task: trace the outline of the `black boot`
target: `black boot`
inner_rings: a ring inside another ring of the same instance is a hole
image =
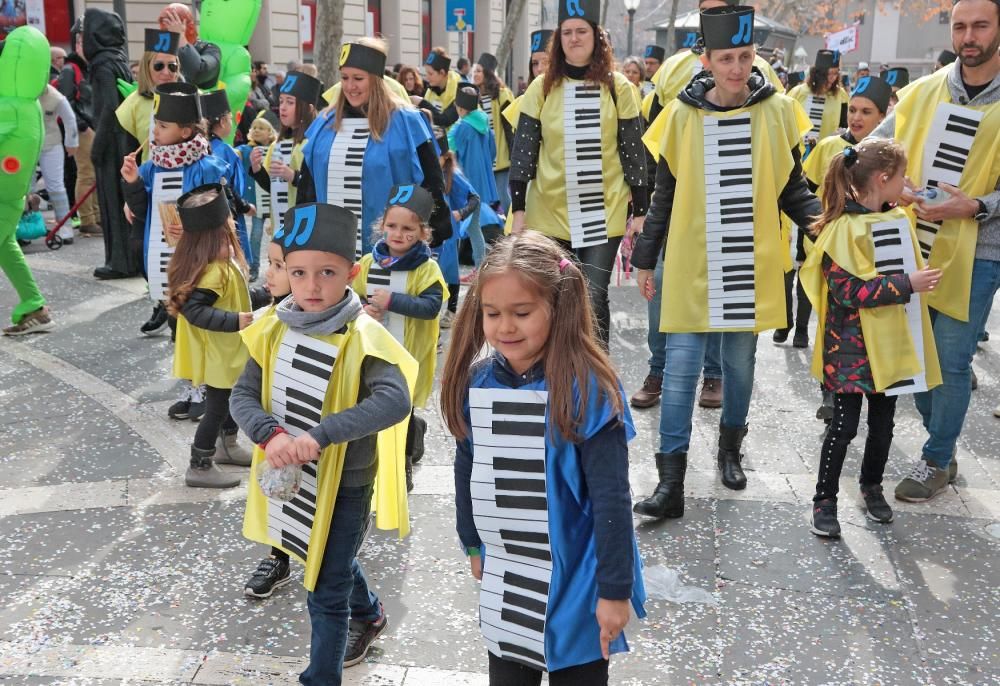
[[[780,329],[776,329],[773,334],[773,342],[778,343],[782,343],[786,342],[793,323],[792,300],[792,295],[794,288],[794,281],[795,273],[794,270],[784,274],[785,297],[786,307],[786,319],[788,326]]]
[[[426,421],[413,413],[408,428],[406,452],[412,459],[412,464],[418,464],[424,455],[424,438],[427,427]]]
[[[637,514],[657,518],[679,518],[684,516],[684,481],[687,464],[687,453],[675,453],[671,454],[657,453],[655,457],[658,473],[659,481],[652,495],[646,499],[635,504],[633,511]]]
[[[797,301],[796,305],[795,332],[793,338],[793,347],[800,348],[807,348],[809,343],[808,326],[812,310],[811,304],[805,292],[800,279],[797,279],[796,292]]]
[[[722,484],[731,490],[743,490],[747,484],[747,480],[741,465],[743,455],[741,451],[741,444],[748,430],[747,426],[739,427],[727,427],[720,424],[719,447],[717,459],[718,467],[722,474]]]

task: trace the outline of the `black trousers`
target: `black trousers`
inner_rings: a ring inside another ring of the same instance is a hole
[[[863,396],[868,400],[868,436],[866,441],[859,481],[862,487],[881,483],[893,436],[896,396],[888,396],[881,394],[837,393],[834,397],[834,416],[826,434],[821,453],[815,501],[836,497],[839,490],[839,480],[849,444],[856,436],[860,418]]]
[[[238,426],[229,413],[229,401],[232,389],[221,389],[206,385],[206,401],[205,412],[197,428],[194,439],[194,447],[203,450],[213,450],[221,430],[228,435],[238,432]]]
[[[573,249],[569,241],[556,240],[575,257],[585,278],[587,283],[598,341],[605,351],[609,350],[610,329],[611,321],[609,295],[609,288],[615,261],[623,237],[609,238],[606,243],[588,247]]]
[[[519,663],[503,659],[489,653],[489,686],[539,686],[544,672]],[[607,660],[600,659],[596,661],[550,672],[548,683],[552,686],[606,686],[608,682],[608,674],[609,664]]]

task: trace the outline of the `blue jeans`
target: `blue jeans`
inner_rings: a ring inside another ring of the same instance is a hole
[[[509,178],[510,168],[502,170],[494,171],[495,182],[502,210],[506,212],[510,206],[509,183]]]
[[[660,321],[662,302],[663,262],[662,258],[658,261],[654,274],[654,282],[656,286],[656,291],[652,300],[648,302],[648,326],[647,343],[651,354],[649,360],[649,372],[651,376],[662,377],[666,354],[666,343],[667,335],[660,330]],[[722,333],[709,333],[704,356],[703,375],[705,379],[722,379],[721,354]]]
[[[369,516],[373,488],[372,484],[362,487],[340,487],[336,499],[331,527],[315,589],[308,594],[307,602],[312,628],[309,667],[300,675],[300,683],[312,686],[340,686],[341,682],[350,620],[373,622],[381,617],[381,607],[378,597],[370,591],[364,574],[356,558],[366,520]]]
[[[660,439],[659,453],[688,453],[692,426],[692,418],[699,375],[702,367],[709,338],[711,333],[667,333],[666,338],[666,353],[661,400]],[[731,428],[743,427],[746,423],[753,386],[757,335],[749,332],[721,333],[723,396],[721,425]]]
[[[486,250],[485,240],[482,231],[480,223],[480,211],[477,209],[469,219],[469,223],[466,228],[471,246],[474,266],[478,269],[484,258]]]
[[[940,363],[943,384],[929,391],[915,395],[915,405],[930,436],[922,448],[923,457],[940,469],[948,467],[964,423],[971,396],[971,364],[979,335],[985,325],[996,293],[1000,285],[1000,261],[975,259],[973,266],[969,310],[969,321],[963,322],[931,309],[932,324]]]
[[[263,234],[264,222],[263,218],[255,215],[252,219],[252,227],[250,235],[250,247],[251,253],[249,257],[249,265],[252,270],[259,270],[260,264],[260,254]]]

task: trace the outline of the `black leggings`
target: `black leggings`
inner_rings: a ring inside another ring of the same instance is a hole
[[[609,288],[617,254],[623,237],[608,238],[608,242],[593,246],[573,249],[569,241],[558,240],[562,247],[574,255],[586,280],[594,319],[595,333],[599,343],[605,351],[609,350],[610,329],[611,323],[609,295]]]
[[[541,683],[543,672],[532,667],[500,658],[489,653],[489,686],[537,686]],[[602,659],[593,662],[554,671],[548,674],[550,686],[606,686],[608,682],[609,661]]]
[[[238,432],[238,426],[229,413],[229,402],[231,389],[221,389],[206,385],[206,403],[205,412],[197,428],[194,439],[194,446],[201,450],[214,450],[220,431],[224,431],[228,436]]]
[[[457,312],[457,308],[459,300],[461,286],[458,284],[448,284],[449,293],[447,303],[447,309],[453,313]]]
[[[839,481],[848,446],[857,433],[862,405],[862,393],[836,393],[834,397],[834,415],[823,444],[814,501],[837,497],[839,489]],[[868,401],[868,432],[859,480],[862,487],[881,483],[893,436],[896,396],[887,396],[883,394],[864,394]]]

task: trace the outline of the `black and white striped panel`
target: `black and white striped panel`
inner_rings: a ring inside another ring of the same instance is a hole
[[[566,82],[564,86],[564,136],[566,196],[571,242],[573,249],[604,244],[607,240],[607,220],[605,211],[601,131],[601,86],[592,84]]]

